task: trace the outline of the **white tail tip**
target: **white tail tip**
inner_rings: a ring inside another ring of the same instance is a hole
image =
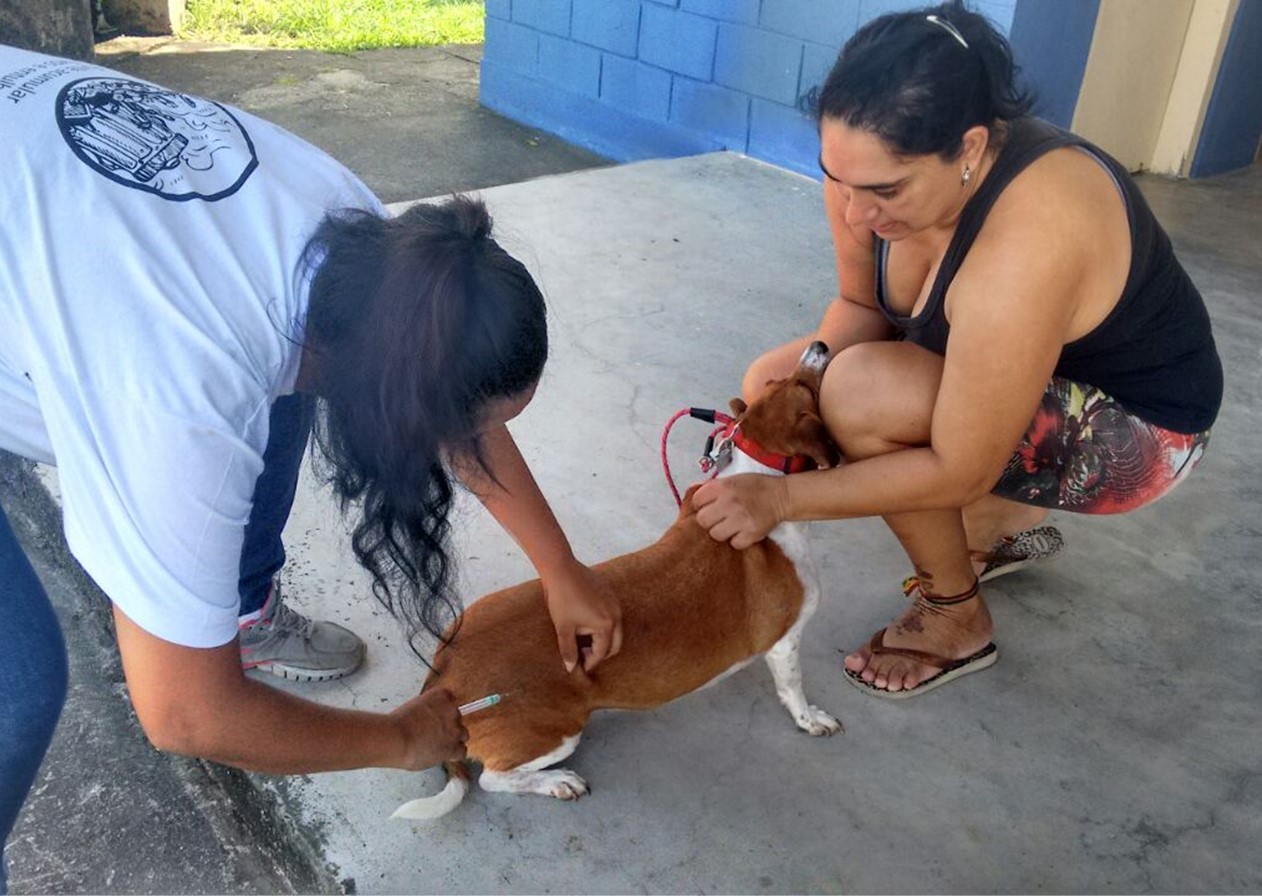
[[[431,820],[439,818],[454,810],[462,801],[469,788],[468,782],[453,776],[448,781],[443,790],[434,796],[412,800],[401,805],[392,813],[391,818],[399,818],[411,820]]]

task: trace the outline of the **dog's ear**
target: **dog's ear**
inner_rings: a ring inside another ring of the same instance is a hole
[[[840,455],[822,419],[817,414],[807,413],[800,416],[794,426],[794,439],[797,444],[795,453],[806,455],[814,461],[818,469],[830,469],[838,463]]]
[[[732,398],[729,403],[729,407],[734,417],[739,417],[745,413],[748,408],[745,402],[740,398]]]

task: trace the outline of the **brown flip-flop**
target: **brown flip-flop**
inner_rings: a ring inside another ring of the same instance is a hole
[[[988,668],[998,660],[997,648],[993,641],[968,657],[957,659],[951,659],[918,650],[885,646],[883,640],[886,629],[883,628],[874,635],[868,646],[871,655],[885,654],[904,657],[940,669],[937,674],[921,682],[913,688],[895,691],[879,688],[863,680],[858,673],[845,669],[845,676],[850,683],[870,695],[887,699],[905,699],[919,695],[948,683],[965,675]]]

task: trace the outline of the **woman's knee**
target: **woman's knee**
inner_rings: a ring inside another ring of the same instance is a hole
[[[941,359],[916,346],[905,343],[875,342],[855,344],[837,353],[826,369],[820,396],[821,413],[832,436],[847,458],[852,460],[928,442],[933,408],[941,378]]]

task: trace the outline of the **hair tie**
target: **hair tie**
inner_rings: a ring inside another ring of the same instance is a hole
[[[965,49],[969,49],[969,45],[959,30],[952,24],[948,21],[934,14],[930,14],[925,17],[927,21],[939,27],[944,30],[949,34]]]

